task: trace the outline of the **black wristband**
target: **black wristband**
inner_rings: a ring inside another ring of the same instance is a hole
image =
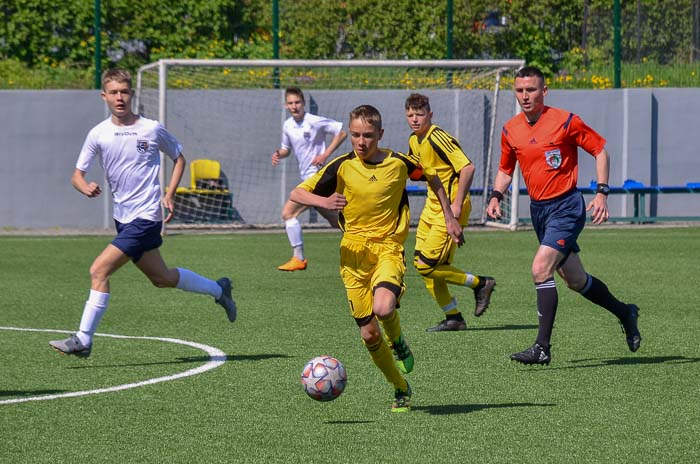
[[[610,190],[609,185],[604,183],[599,183],[597,184],[596,193],[602,194],[606,196],[609,194]]]
[[[493,190],[491,194],[489,201],[490,201],[490,199],[495,198],[500,202],[504,199],[504,194],[496,190]]]

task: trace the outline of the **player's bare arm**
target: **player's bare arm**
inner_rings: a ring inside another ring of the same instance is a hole
[[[90,198],[98,197],[101,193],[101,188],[97,183],[93,182],[87,182],[85,178],[86,172],[78,169],[75,169],[71,179],[71,183],[74,187],[77,190],[81,193]]]
[[[591,212],[592,223],[597,225],[606,222],[609,217],[609,212],[607,202],[607,195],[602,193],[596,193],[593,199],[588,205],[586,210]],[[596,157],[596,169],[597,183],[607,185],[609,177],[609,156],[605,148]]]
[[[174,162],[173,172],[168,187],[164,196],[161,201],[162,206],[168,211],[168,216],[163,220],[166,224],[172,219],[174,212],[174,196],[181,179],[183,175],[186,164],[186,161],[184,156],[181,152],[178,157]]]
[[[438,176],[432,176],[426,175],[430,187],[435,193],[441,205],[445,219],[446,226],[448,233],[452,239],[458,246],[462,246],[464,242],[463,230],[458,220],[453,213],[444,187]]]
[[[345,196],[339,193],[335,192],[328,197],[325,197],[314,194],[302,188],[296,187],[290,194],[290,200],[303,205],[323,208],[334,211],[342,210],[347,204],[347,200]]]
[[[512,176],[507,174],[504,172],[499,170],[494,180],[494,192],[498,192],[502,195],[509,187],[512,181]],[[488,216],[494,219],[500,219],[502,216],[502,212],[500,206],[500,200],[492,195],[487,206],[486,212]]]
[[[279,163],[281,159],[285,158],[290,155],[290,150],[283,148],[279,148],[274,151],[272,155],[272,165],[276,167]]]
[[[459,173],[459,178],[457,191],[454,199],[451,205],[452,212],[457,219],[461,216],[463,203],[471,187],[475,170],[475,166],[470,163],[470,164],[461,169]]]
[[[322,166],[327,160],[330,156],[343,142],[346,139],[347,135],[346,131],[341,130],[333,139],[325,151],[312,159],[311,164],[317,166]]]

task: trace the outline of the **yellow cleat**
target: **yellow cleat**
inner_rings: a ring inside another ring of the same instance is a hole
[[[307,259],[301,260],[293,256],[289,261],[277,267],[277,269],[283,271],[292,271],[305,270],[307,267]]]

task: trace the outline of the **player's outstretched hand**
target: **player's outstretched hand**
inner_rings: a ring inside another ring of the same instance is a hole
[[[586,211],[592,211],[591,215],[592,223],[598,225],[603,223],[607,221],[609,217],[609,212],[607,204],[607,197],[601,194],[596,194],[592,201],[587,205]]]
[[[280,160],[279,152],[276,150],[272,155],[271,160],[272,166],[276,166],[279,164]]]
[[[486,211],[487,215],[493,219],[501,219],[502,215],[500,206],[500,202],[496,198],[492,198],[489,202],[487,206]]]
[[[84,193],[87,197],[92,198],[99,196],[101,193],[101,189],[99,185],[98,184],[94,182],[90,182],[87,186],[87,187]]]
[[[329,210],[338,211],[343,209],[347,204],[347,200],[344,195],[337,192],[335,192],[325,199],[323,207]]]
[[[462,227],[456,217],[452,217],[451,219],[446,219],[446,224],[448,233],[456,245],[457,244],[460,248],[464,243],[464,238],[463,231]]]
[[[172,197],[165,195],[161,202],[167,214],[164,220],[164,223],[168,223],[172,220],[174,213],[174,202]]]

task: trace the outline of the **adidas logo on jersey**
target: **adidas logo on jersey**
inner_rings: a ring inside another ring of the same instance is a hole
[[[537,142],[535,138],[533,137],[529,142],[529,144],[536,144]]]
[[[374,176],[376,175],[372,175],[368,180],[370,182],[375,182],[379,180]]]

